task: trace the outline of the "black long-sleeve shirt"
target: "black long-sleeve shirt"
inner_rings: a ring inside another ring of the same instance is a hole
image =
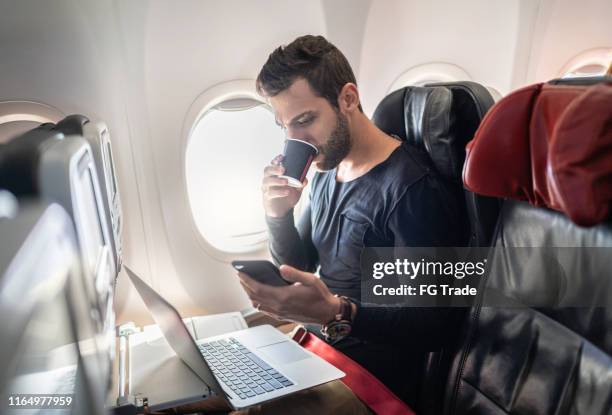
[[[277,264],[288,264],[303,270],[315,272],[319,266],[319,275],[333,293],[359,300],[361,279],[360,256],[363,248],[369,246],[462,246],[467,238],[457,208],[457,197],[432,169],[425,154],[406,143],[402,143],[388,158],[357,179],[347,182],[336,182],[336,169],[315,175],[310,193],[310,202],[303,212],[296,227],[292,211],[282,218],[267,218],[270,235],[270,251]],[[414,341],[414,330],[425,335],[432,347],[442,341],[447,325],[454,324],[454,310],[438,308],[406,309],[360,306],[351,334],[365,339],[378,341],[407,342]]]

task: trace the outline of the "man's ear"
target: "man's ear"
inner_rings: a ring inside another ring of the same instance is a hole
[[[339,109],[343,112],[348,113],[357,111],[360,103],[359,92],[356,85],[353,83],[346,83],[340,91],[338,97],[338,103]]]

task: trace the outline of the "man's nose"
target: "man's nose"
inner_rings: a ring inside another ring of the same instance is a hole
[[[300,133],[297,129],[290,127],[289,126],[286,130],[286,134],[287,138],[289,138],[306,141],[303,132]]]
[[[307,142],[313,145],[316,145],[310,136],[303,131],[299,131],[296,129],[289,128],[286,130],[287,134],[286,137]]]

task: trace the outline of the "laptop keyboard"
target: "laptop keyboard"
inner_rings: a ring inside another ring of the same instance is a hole
[[[229,338],[200,344],[199,347],[214,375],[226,385],[241,399],[249,398],[293,385],[293,383],[250,351],[235,339]]]

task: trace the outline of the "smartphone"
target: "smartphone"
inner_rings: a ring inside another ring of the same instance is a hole
[[[292,284],[282,277],[278,268],[272,263],[266,260],[236,260],[231,263],[236,270],[244,273],[261,283],[273,286],[284,286]]]

